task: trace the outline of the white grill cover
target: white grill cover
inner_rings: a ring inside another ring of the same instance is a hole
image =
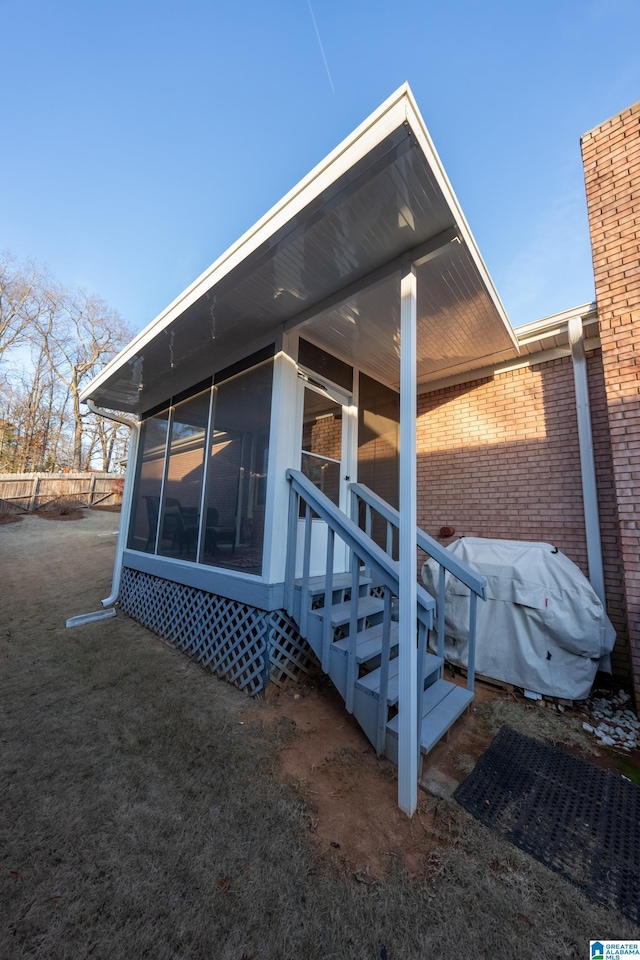
[[[549,543],[462,538],[447,547],[455,556],[487,578],[487,601],[477,601],[476,672],[541,694],[572,699],[582,699],[589,695],[600,658],[611,653],[615,639],[615,631],[591,585],[576,565]],[[445,579],[445,658],[454,664],[467,667],[468,658],[469,589],[447,572]],[[422,578],[427,590],[437,601],[438,585],[438,564],[430,558],[422,567]],[[435,631],[430,638],[430,647],[435,650]]]

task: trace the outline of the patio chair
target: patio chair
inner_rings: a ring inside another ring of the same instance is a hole
[[[144,550],[147,552],[151,543],[155,544],[157,533],[157,529],[159,509],[159,496],[144,495],[144,499],[146,503],[148,527],[148,535]]]
[[[181,504],[178,498],[166,497],[164,506],[160,542],[171,539],[171,547],[174,551],[177,547],[181,553],[185,542],[185,527]]]
[[[160,546],[164,540],[170,540],[172,549],[182,549],[184,541],[184,523],[179,499],[167,497],[165,501],[165,507],[163,513],[162,529],[159,541]],[[150,544],[155,544],[158,526],[160,500],[158,496],[144,496],[146,502],[149,533],[144,551],[148,551]]]
[[[204,548],[205,553],[212,555],[216,553],[220,544],[225,543],[231,545],[231,556],[235,551],[235,527],[227,526],[220,526],[218,510],[214,507],[207,507]]]

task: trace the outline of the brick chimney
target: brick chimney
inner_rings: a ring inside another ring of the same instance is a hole
[[[626,600],[636,705],[640,709],[640,101],[584,135],[581,140],[603,364],[621,545],[621,584]]]

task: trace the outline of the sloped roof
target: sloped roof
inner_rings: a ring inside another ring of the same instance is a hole
[[[299,325],[320,345],[354,363],[389,385],[399,384],[399,268],[418,258],[418,381],[423,382],[478,366],[479,358],[507,359],[519,353],[513,331],[407,85],[405,84],[176,299],[97,376],[81,395],[111,409],[140,413],[235,360],[242,350]]]

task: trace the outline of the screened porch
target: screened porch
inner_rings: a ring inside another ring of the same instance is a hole
[[[357,647],[373,620],[356,609],[360,599],[382,619],[382,649],[397,661],[397,725],[400,806],[410,814],[414,811],[423,679],[438,691],[442,664],[432,664],[424,679],[416,653],[433,618],[434,602],[416,594],[417,522],[416,397],[421,383],[477,369],[479,359],[495,363],[516,357],[519,345],[411,93],[405,84],[161,313],[84,391],[82,400],[136,416],[126,486],[112,597],[117,597],[120,576],[129,611],[216,667],[218,675],[233,678],[239,662],[245,665],[250,691],[260,690],[278,656],[284,664],[304,658],[305,623],[320,591],[325,598],[324,630],[333,638],[329,660],[339,654],[333,607],[351,604],[347,678],[348,698],[359,688]],[[373,580],[360,582],[359,562],[382,577],[383,608],[375,601]],[[394,593],[399,599],[397,658],[390,637],[389,602]],[[363,484],[364,518],[352,514],[353,484]],[[460,715],[459,704],[436,723],[439,735]],[[370,519],[371,502],[383,504],[379,520]],[[467,572],[463,573],[477,596],[482,585]],[[386,711],[385,683],[375,695]],[[327,596],[335,582],[342,599]],[[299,603],[284,593],[301,589]]]
[[[157,572],[176,570],[162,561],[179,561],[184,579],[191,565],[203,565],[246,576],[270,579],[265,569],[265,540],[278,542],[277,531],[268,528],[275,512],[267,507],[269,464],[283,476],[288,468],[298,469],[339,507],[348,511],[347,482],[357,477],[393,507],[398,508],[399,458],[399,397],[396,392],[301,337],[295,342],[295,357],[281,355],[278,362],[264,350],[215,375],[209,384],[199,384],[149,413],[142,419],[126,549],[158,560]],[[283,431],[289,439],[288,451],[278,464],[278,442],[271,448],[273,395],[286,389],[288,378],[298,399],[286,412],[286,421],[273,429]],[[268,572],[283,581],[284,577],[283,557],[278,569]],[[372,534],[381,540],[384,532],[377,522]]]

